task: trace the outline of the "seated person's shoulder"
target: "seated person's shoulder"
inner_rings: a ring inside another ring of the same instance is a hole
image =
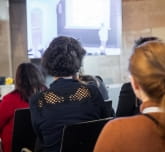
[[[38,104],[37,100],[38,101],[42,99],[44,94],[47,90],[41,92],[39,92],[33,95],[30,99],[30,105],[33,106],[33,105],[37,105]]]
[[[143,122],[144,122],[146,118],[142,115],[133,115],[135,116],[122,117],[111,120],[109,123],[110,126],[117,127],[121,128],[122,126],[122,128],[126,126],[132,127],[130,126],[134,127],[139,126],[140,128],[141,123],[143,126]]]
[[[4,100],[9,99],[14,99],[19,97],[20,95],[20,93],[18,91],[14,90],[12,91],[7,94],[3,96],[2,100],[3,100],[6,99]]]
[[[123,84],[121,88],[122,89],[131,89],[132,91],[132,87],[130,82],[127,82]]]
[[[121,94],[129,94],[134,95],[133,89],[130,82],[126,83],[124,83],[121,88],[120,93]]]

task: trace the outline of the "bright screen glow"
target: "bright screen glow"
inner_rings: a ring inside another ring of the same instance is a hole
[[[110,28],[110,0],[67,0],[66,3],[65,7],[66,11],[66,28],[99,28],[101,24],[103,24]]]
[[[52,39],[60,35],[64,35],[71,36],[75,38],[80,40],[80,41],[87,51],[87,55],[105,55],[120,54],[121,36],[121,0],[27,0],[27,20],[28,42],[28,54],[29,58],[41,58],[45,50],[48,46]]]

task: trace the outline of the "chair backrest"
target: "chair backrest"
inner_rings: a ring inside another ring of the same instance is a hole
[[[62,140],[60,152],[92,152],[97,139],[100,132],[103,127],[109,120],[113,119],[114,118],[110,117],[109,118],[97,120],[80,123],[79,124],[75,124],[67,126],[64,127]]]
[[[30,110],[28,109],[20,109],[15,111],[14,122],[13,136],[12,141],[12,152],[20,152],[22,148],[26,147],[27,148],[33,151],[35,143],[36,137],[33,131],[33,130],[31,122]]]
[[[111,117],[115,117],[115,113],[113,108],[112,105],[112,100],[108,99],[109,100],[104,100],[104,102],[106,110],[107,115],[109,115]]]

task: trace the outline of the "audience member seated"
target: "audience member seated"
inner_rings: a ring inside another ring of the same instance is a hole
[[[133,53],[130,58],[129,63],[129,70],[131,75],[130,80],[131,78],[131,84],[133,88],[135,94],[142,102],[140,109],[142,114],[134,116],[128,117],[119,118],[111,121],[106,124],[101,133],[97,141],[94,152],[111,152],[109,151],[122,152],[165,152],[165,59],[165,43],[157,40],[153,41],[149,41],[142,44],[135,48],[134,49]]]
[[[103,79],[99,76],[84,75],[80,75],[79,78],[79,80],[87,84],[96,85],[94,86],[98,87],[99,90],[102,95],[104,100],[108,100],[109,99],[108,92],[104,83]]]
[[[139,109],[141,102],[135,95],[132,88],[131,83],[127,82],[129,83],[125,83],[122,85],[119,97],[118,105],[116,113],[116,117],[127,116],[131,116],[137,114],[141,113],[140,112],[140,107]]]
[[[118,105],[116,113],[116,117],[127,116],[131,116],[137,114],[141,113],[140,112],[140,106],[141,102],[135,95],[132,88],[131,83],[127,82],[129,83],[124,83],[122,87],[121,88],[120,94],[119,97]],[[134,48],[135,48],[141,45],[146,42],[151,41],[160,40],[156,37],[152,37],[154,36],[150,37],[142,37],[140,38],[136,41],[135,42]]]
[[[85,51],[80,44],[76,39],[69,37],[61,36],[54,39],[46,50],[42,58],[42,64],[49,74],[53,76],[55,80],[50,86],[48,90],[43,92],[36,95],[31,99],[30,106],[33,127],[39,140],[38,151],[40,150],[48,152],[59,152],[60,148],[62,133],[64,125],[68,125],[81,122],[103,118],[110,117],[106,112],[106,108],[104,104],[104,101],[97,87],[93,85],[86,85],[77,80],[73,78],[79,70],[81,66]]]
[[[30,63],[23,63],[19,65],[16,72],[15,89],[15,90],[5,95],[0,103],[0,137],[2,140],[2,144],[3,152],[11,152],[12,134],[13,127],[14,115],[15,110],[21,108],[25,108],[29,107],[29,103],[28,102],[31,95],[43,89],[44,87],[44,82],[42,79],[40,71],[34,65]]]
[[[104,83],[103,79],[99,76],[83,75],[79,75],[79,80],[84,83],[88,85],[93,85],[97,87],[98,87],[99,90],[105,102],[109,102],[110,100],[108,94],[108,92]],[[109,106],[109,110],[107,106],[107,112],[110,112],[110,116],[115,117],[115,113],[113,108],[112,105],[110,108]]]

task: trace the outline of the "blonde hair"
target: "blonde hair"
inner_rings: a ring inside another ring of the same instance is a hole
[[[151,99],[159,105],[163,112],[165,112],[165,43],[164,43],[160,41],[149,41],[135,48],[133,53],[131,57],[130,56],[129,66],[129,70],[131,74],[140,85],[145,92],[148,96]],[[165,118],[163,117],[159,120],[161,125],[161,128],[160,126],[161,134],[164,138],[165,136]]]

